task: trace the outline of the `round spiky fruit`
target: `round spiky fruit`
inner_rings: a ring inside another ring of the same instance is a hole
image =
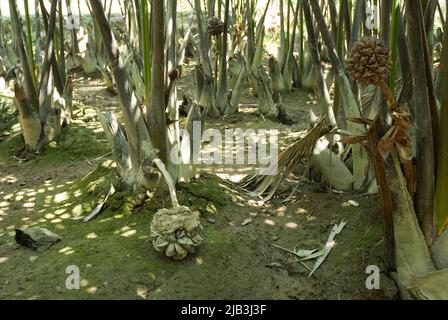
[[[217,36],[221,35],[224,31],[225,25],[220,19],[216,17],[212,17],[207,20],[208,33],[212,36]]]
[[[371,37],[365,37],[356,42],[350,52],[347,61],[347,69],[352,79],[359,82],[364,85],[371,85],[369,84],[377,85],[388,77],[390,71],[391,61],[389,50],[381,40]]]

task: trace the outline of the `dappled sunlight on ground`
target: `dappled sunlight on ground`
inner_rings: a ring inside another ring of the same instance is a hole
[[[202,176],[194,190],[179,185],[178,198],[200,207],[212,205],[210,212],[201,212],[204,241],[195,254],[180,262],[171,260],[154,250],[149,235],[150,222],[154,212],[170,203],[168,195],[153,189],[146,203],[132,212],[123,209],[125,191],[118,192],[94,220],[84,223],[72,219],[85,215],[104,199],[111,183],[119,184],[111,158],[109,147],[91,104],[103,110],[117,111],[121,108],[118,98],[108,93],[103,83],[95,79],[76,77],[75,100],[79,100],[72,125],[65,129],[60,143],[49,147],[35,159],[20,163],[11,156],[21,149],[20,136],[10,137],[0,143],[0,266],[2,273],[0,280],[0,298],[31,299],[105,299],[109,298],[140,299],[194,298],[199,299],[263,299],[344,298],[359,297],[359,292],[364,292],[364,264],[382,264],[381,226],[376,219],[376,197],[358,199],[362,209],[340,207],[340,203],[348,200],[346,196],[297,190],[286,203],[276,198],[267,204],[257,198],[250,198],[238,188],[226,181],[237,182],[257,168],[257,165],[202,165],[198,169]],[[283,97],[286,109],[296,123],[290,126],[267,121],[257,114],[254,98],[245,91],[241,99],[240,115],[227,119],[224,125],[221,119],[207,120],[206,128],[215,128],[222,132],[226,129],[276,129],[280,131],[280,150],[285,148],[305,133],[309,110],[317,110],[314,97],[308,93],[296,91]],[[312,249],[324,245],[330,228],[344,218],[349,223],[338,241],[337,254],[331,255],[314,277],[308,279],[308,272],[289,254],[276,249],[271,244],[277,244],[288,249],[297,248]],[[62,236],[63,240],[44,252],[38,252],[16,245],[14,238],[14,229],[34,226],[45,227]],[[69,290],[64,286],[67,278],[66,268],[73,265],[79,267],[81,280],[80,290]],[[244,153],[247,161],[247,142],[243,148],[234,146],[230,153],[234,156]],[[190,88],[186,77],[180,81],[179,97]],[[298,181],[289,181],[285,188],[289,191]],[[205,198],[193,198],[194,192],[200,192]],[[346,259],[354,262],[347,267]],[[364,222],[370,218],[368,228]]]
[[[57,229],[61,229],[64,227],[58,224],[65,220],[81,215],[85,209],[77,200],[94,188],[96,184],[102,184],[102,178],[85,185],[85,190],[79,189],[78,185],[74,185],[74,181],[68,181],[54,185],[51,179],[44,181],[40,188],[25,188],[15,193],[4,193],[0,194],[0,212],[2,220],[6,220],[9,215],[17,215],[17,211],[21,214],[32,213],[32,216],[26,216],[21,219],[22,225],[17,225],[7,226],[12,229],[17,227],[26,228],[48,224],[55,224]],[[88,175],[83,179],[88,179]]]

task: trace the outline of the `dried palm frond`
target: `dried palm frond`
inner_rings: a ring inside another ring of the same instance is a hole
[[[263,199],[263,201],[269,201],[275,194],[279,186],[301,162],[305,158],[311,157],[316,143],[322,136],[330,132],[331,128],[326,125],[326,117],[323,117],[321,121],[304,137],[291,145],[281,153],[278,158],[278,162],[276,167],[272,167],[269,172],[263,171],[259,169],[245,177],[240,183],[241,187],[248,191],[251,196],[258,197],[266,195]]]

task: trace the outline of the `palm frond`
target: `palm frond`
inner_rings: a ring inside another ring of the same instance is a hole
[[[279,186],[300,163],[305,158],[309,158],[313,153],[316,142],[324,135],[330,132],[331,129],[327,126],[327,117],[323,117],[317,125],[304,137],[297,141],[281,152],[278,158],[277,166],[271,167],[268,172],[259,169],[245,177],[240,183],[241,187],[249,192],[250,195],[254,197],[261,197],[265,195],[262,201],[269,201],[275,194]]]

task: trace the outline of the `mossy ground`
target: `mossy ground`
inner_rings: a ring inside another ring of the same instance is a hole
[[[377,197],[364,197],[312,192],[300,189],[286,205],[277,199],[267,205],[248,198],[233,185],[221,179],[223,173],[242,174],[251,168],[220,168],[214,171],[209,167],[199,180],[179,186],[178,195],[180,203],[201,210],[204,242],[195,254],[180,262],[173,261],[156,252],[148,238],[151,216],[159,209],[170,205],[169,194],[152,189],[144,205],[135,206],[135,196],[122,187],[110,160],[109,147],[98,122],[87,113],[79,114],[72,125],[65,129],[60,142],[49,146],[35,159],[21,163],[12,157],[23,147],[20,135],[12,135],[0,142],[0,299],[268,299],[353,299],[392,298],[395,291],[387,277],[382,277],[382,290],[370,291],[365,288],[365,268],[370,265],[377,265],[384,271],[383,258],[382,228]],[[229,127],[276,127],[282,130],[282,146],[294,138],[296,133],[306,128],[305,115],[314,105],[307,94],[295,93],[284,97],[289,111],[297,120],[297,125],[290,127],[271,123],[250,114],[235,120]],[[346,220],[347,226],[337,239],[337,246],[312,278],[308,278],[308,271],[299,264],[292,255],[271,245],[275,244],[287,248],[314,249],[324,245],[332,226]],[[18,245],[14,242],[14,229],[32,226],[46,227],[62,236],[63,240],[44,252],[38,253]],[[97,218],[87,223],[72,220],[73,217],[87,214],[107,193],[112,182],[117,191]],[[67,266],[79,266],[81,278],[81,290],[68,290],[65,285]],[[353,198],[361,204],[359,208],[343,208],[340,203]],[[247,225],[241,225],[249,217],[253,221]],[[219,125],[219,121],[210,121],[209,126]],[[86,99],[93,99],[88,93],[82,92]],[[244,95],[243,102],[254,102]],[[116,98],[106,97],[117,104]],[[298,108],[297,101],[304,105]]]

